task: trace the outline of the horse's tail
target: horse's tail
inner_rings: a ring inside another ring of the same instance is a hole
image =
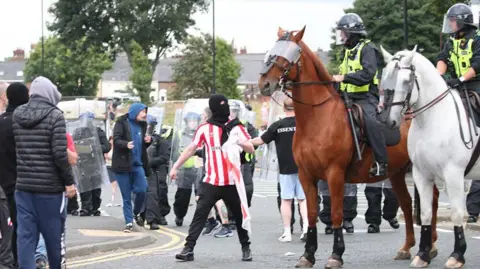
[[[419,193],[416,187],[416,185],[414,185],[414,214],[416,222],[417,225],[421,226],[421,217],[420,200]]]

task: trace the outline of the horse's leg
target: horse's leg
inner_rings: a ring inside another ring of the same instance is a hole
[[[422,173],[418,167],[414,164],[412,172],[413,177],[414,181],[419,193],[420,198],[421,220],[422,224],[421,229],[421,237],[420,241],[419,250],[416,256],[412,262],[411,267],[419,268],[423,268],[428,266],[431,260],[430,257],[430,252],[432,248],[432,213],[433,191],[434,182],[433,178]]]
[[[342,220],[343,222],[343,211],[344,189],[345,171],[338,168],[332,168],[327,171],[328,184],[330,193],[331,205],[331,216],[332,224],[334,232],[334,242],[332,255],[329,258],[324,268],[333,269],[341,268],[343,264],[342,256],[345,250],[345,245],[343,235]]]
[[[308,223],[307,240],[305,246],[305,251],[304,253],[295,267],[298,268],[311,268],[315,263],[315,253],[318,247],[317,234],[317,229],[316,224],[318,216],[318,185],[315,178],[311,176],[306,172],[299,168],[299,178],[306,197],[307,204],[308,218]]]
[[[430,258],[433,259],[438,256],[438,250],[435,244],[438,238],[437,229],[436,231],[437,225],[437,219],[438,207],[439,191],[435,184],[434,186],[433,194],[432,215],[432,248],[430,252]]]
[[[407,187],[405,179],[405,171],[393,174],[390,178],[392,188],[396,195],[404,215],[406,232],[406,239],[403,246],[400,249],[394,259],[397,260],[409,260],[411,257],[410,249],[415,246],[415,236],[413,224],[412,205],[412,199]]]
[[[445,268],[462,268],[465,263],[464,255],[467,248],[464,232],[463,225],[465,202],[464,181],[463,172],[459,169],[447,169],[444,173],[445,182],[451,205],[451,217],[454,227],[454,239],[455,237],[454,249],[445,265]]]

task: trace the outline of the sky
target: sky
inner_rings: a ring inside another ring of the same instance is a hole
[[[263,53],[269,50],[274,44],[278,27],[290,30],[300,30],[304,25],[308,26],[303,39],[309,47],[315,50],[319,48],[329,51],[331,26],[344,14],[343,10],[352,6],[353,0],[215,0],[215,34],[229,41],[233,40],[237,48],[245,46],[249,53]],[[31,44],[38,42],[41,36],[42,27],[41,12],[41,0],[0,0],[0,38],[0,60],[13,55],[15,48],[23,48],[28,53]],[[198,31],[212,33],[212,5],[207,13],[200,13],[193,15],[196,22],[195,28],[189,29],[189,33],[194,34]],[[47,12],[49,6],[57,0],[44,0],[44,21],[52,21],[53,17]],[[45,36],[51,34],[45,29]]]

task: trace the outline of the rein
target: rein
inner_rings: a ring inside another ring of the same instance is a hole
[[[394,107],[392,106],[401,105],[406,110],[402,115],[408,115],[410,120],[422,114],[426,111],[434,106],[444,99],[450,94],[452,96],[455,106],[458,123],[460,134],[462,141],[467,149],[472,149],[474,145],[473,142],[473,138],[471,122],[468,119],[468,112],[467,115],[467,122],[469,130],[470,138],[468,141],[465,138],[465,134],[462,128],[461,123],[460,110],[457,102],[451,92],[452,88],[450,87],[432,100],[426,104],[419,108],[411,111],[410,101],[413,89],[415,84],[417,87],[417,89],[420,93],[420,88],[417,77],[415,73],[415,66],[411,65],[410,67],[403,67],[397,66],[397,68],[402,69],[407,69],[411,71],[410,79],[413,80],[410,84],[410,88],[404,101],[393,102],[387,106]],[[395,90],[387,90],[392,92]]]
[[[297,82],[286,80],[289,74],[292,67],[296,65],[297,71],[297,81],[299,80],[300,74],[300,65],[301,67],[300,56],[296,62],[297,63],[292,63],[286,68],[285,68],[283,73],[279,80],[280,90],[295,102],[305,105],[314,107],[316,106],[320,106],[332,98],[332,96],[326,99],[319,103],[313,104],[309,104],[294,98],[293,99],[293,95],[288,92],[287,89],[297,86],[306,85],[326,85],[335,84],[335,81],[315,81]]]

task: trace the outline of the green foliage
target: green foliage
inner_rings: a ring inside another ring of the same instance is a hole
[[[429,1],[427,8],[429,9],[435,14],[440,17],[443,17],[451,6],[457,3],[464,3],[468,5],[470,5],[470,1],[466,0],[429,0],[428,3]]]
[[[174,99],[179,100],[191,98],[202,98],[209,97],[213,88],[212,73],[213,68],[212,51],[212,35],[204,34],[200,36],[190,36],[185,43],[186,46],[183,51],[183,57],[174,67],[173,79],[176,83],[176,87],[171,96]],[[240,92],[237,87],[237,80],[240,76],[241,67],[236,60],[232,46],[223,39],[217,37],[215,41],[216,43],[216,92],[223,94],[229,98],[234,99],[241,99]]]
[[[193,14],[207,9],[210,1],[205,0],[82,0],[57,0],[49,10],[54,15],[55,19],[53,23],[49,25],[49,30],[57,34],[63,40],[67,41],[85,38],[87,44],[103,47],[104,51],[115,52],[120,50],[125,51],[129,59],[131,67],[134,69],[134,52],[130,42],[135,41],[139,46],[144,56],[153,55],[153,59],[149,60],[150,66],[150,73],[153,74],[160,58],[165,52],[177,43],[181,43],[187,36],[186,30],[196,23],[192,18]],[[135,53],[138,57],[138,50]],[[112,53],[113,58],[116,53]]]
[[[131,65],[133,72],[130,76],[133,88],[140,97],[142,102],[148,105],[151,102],[150,97],[152,77],[153,75],[151,70],[151,66],[148,57],[143,54],[142,49],[139,44],[132,40],[131,45],[131,53],[132,51],[131,60]]]
[[[38,76],[42,75],[50,79],[64,96],[96,96],[98,84],[103,73],[113,66],[108,56],[101,49],[91,46],[85,46],[84,40],[77,41],[72,43],[67,46],[54,36],[45,40],[44,73],[42,70],[42,50],[41,46],[37,46],[33,52],[31,53],[24,70],[25,81],[30,82]]]
[[[358,14],[364,21],[369,37],[379,48],[380,44],[390,52],[394,53],[404,48],[403,13],[403,0],[355,0],[352,8],[345,10],[345,13],[353,12]],[[444,15],[450,6],[456,3],[470,1],[446,0],[416,0],[414,1],[408,1],[408,48],[411,49],[416,45],[421,53],[434,62],[439,52],[444,37],[441,33]],[[333,35],[332,50],[329,55],[331,60],[329,67],[333,71],[340,63],[339,55],[340,47],[335,46],[335,35]]]

